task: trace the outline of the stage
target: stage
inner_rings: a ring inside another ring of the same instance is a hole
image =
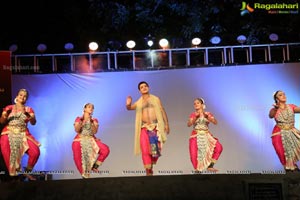
[[[154,71],[75,74],[13,74],[12,79],[12,100],[20,88],[26,87],[30,95],[27,105],[34,108],[38,121],[35,126],[29,125],[29,130],[41,144],[41,154],[34,169],[38,171],[58,171],[71,173],[53,174],[53,178],[30,182],[1,180],[0,200],[8,200],[29,199],[33,200],[72,199],[88,200],[95,199],[122,200],[146,199],[173,200],[181,199],[234,200],[256,200],[260,199],[277,200],[289,200],[300,199],[300,172],[284,174],[278,173],[282,168],[271,141],[271,135],[275,122],[269,119],[268,114],[273,102],[273,92],[280,89],[286,92],[290,102],[298,105],[300,101],[299,63],[251,65],[227,67],[192,68]],[[135,113],[126,111],[125,99],[129,94],[136,100],[140,97],[136,85],[142,80],[149,82],[154,94],[160,97],[168,114],[171,131],[163,149],[162,156],[156,166],[154,176],[146,177],[141,174],[134,176],[123,175],[123,172],[138,172],[143,170],[142,157],[133,155],[134,139],[134,125]],[[218,125],[209,128],[225,148],[216,165],[220,171],[216,174],[191,174],[192,166],[189,153],[189,139],[192,129],[186,125],[189,116],[193,109],[193,101],[194,97],[203,97],[206,101],[207,111],[212,112],[218,121]],[[96,103],[93,115],[100,120],[100,128],[96,136],[111,148],[110,154],[101,167],[103,171],[109,173],[88,179],[81,179],[73,160],[72,142],[76,134],[73,126],[75,118],[82,114],[82,106],[88,102]],[[183,172],[179,174],[158,174],[162,172],[174,171]],[[295,127],[299,127],[299,113],[295,119]],[[27,157],[25,155],[22,166],[26,166]],[[124,90],[119,86],[127,86]],[[3,163],[0,168],[5,170]]]
[[[35,200],[40,199],[51,200],[56,199],[89,200],[96,199],[119,200],[132,200],[137,199],[150,200],[157,199],[161,200],[194,199],[220,200],[224,199],[235,200],[259,200],[263,199],[274,200],[292,200],[300,199],[300,172],[290,172],[286,174],[203,174],[151,176],[151,177],[144,176],[128,177],[110,177],[83,179],[55,180],[23,182],[13,181],[1,183],[0,192],[0,200],[11,200],[28,199]]]

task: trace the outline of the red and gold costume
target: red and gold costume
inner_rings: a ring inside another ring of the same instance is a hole
[[[208,119],[203,116],[198,118],[197,118],[193,126],[193,130],[190,136],[189,142],[189,146],[190,158],[193,166],[196,171],[202,171],[208,168],[208,167],[211,163],[215,163],[218,159],[222,152],[223,148],[218,139],[213,136],[209,130],[209,126],[208,128],[209,123]],[[195,119],[196,117],[194,111],[190,116],[190,118]],[[206,112],[204,114],[210,117],[213,117],[212,113]]]
[[[109,147],[105,144],[101,142],[101,140],[95,137],[95,136],[92,132],[92,123],[93,123],[98,126],[98,121],[96,118],[92,118],[91,121],[87,121],[83,122],[83,120],[81,117],[77,117],[74,123],[78,123],[82,122],[83,124],[82,128],[80,132],[78,132],[73,141],[72,146],[73,153],[75,164],[78,170],[82,176],[84,178],[88,178],[90,176],[90,172],[91,172],[94,164],[101,165],[107,157],[109,155],[110,151]]]
[[[8,123],[7,124],[2,131],[1,136],[1,149],[5,163],[7,167],[10,176],[16,176],[21,169],[21,161],[24,153],[27,153],[29,157],[28,160],[27,170],[32,170],[38,160],[40,153],[40,148],[39,150],[40,143],[32,136],[27,127],[29,121],[29,117],[24,113],[28,113],[30,115],[34,114],[34,110],[26,105],[24,110],[18,110],[15,105],[9,105],[4,108],[3,111],[7,115],[7,119]]]
[[[293,170],[297,168],[296,162],[300,160],[300,131],[294,127],[295,121],[295,117],[294,110],[297,106],[292,104],[288,104],[284,109],[279,109],[277,110],[274,118],[276,122],[276,124],[272,132],[272,143],[280,161],[286,170]]]

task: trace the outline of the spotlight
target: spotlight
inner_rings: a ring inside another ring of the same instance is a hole
[[[273,42],[279,41],[278,40],[279,38],[277,34],[273,33],[269,35],[269,39]]]
[[[37,50],[41,53],[45,52],[47,50],[47,46],[46,45],[41,43],[41,45],[40,43],[37,47]]]
[[[129,40],[126,44],[126,45],[130,50],[134,48],[136,45],[136,44],[133,40]]]
[[[13,52],[17,51],[18,47],[16,44],[12,44],[9,48],[9,51]]]
[[[74,49],[74,45],[71,43],[66,43],[64,46],[65,50],[69,52],[73,50]]]
[[[221,38],[219,36],[215,36],[211,38],[210,41],[212,44],[216,45],[220,43],[221,42]]]
[[[169,43],[167,39],[164,38],[159,41],[159,45],[164,49],[168,47]]]
[[[151,48],[154,44],[155,37],[151,36],[151,34],[148,34],[148,36],[144,37],[145,42],[146,40],[147,46]]]
[[[148,46],[151,47],[153,46],[154,42],[151,40],[150,39],[147,43]]]
[[[200,43],[201,45],[201,39],[196,37],[197,38],[193,38],[192,40],[192,44],[197,47]]]
[[[244,44],[245,43],[247,39],[246,36],[242,35],[239,35],[237,38],[237,40],[240,44]]]
[[[89,45],[89,49],[92,51],[96,51],[98,48],[98,44],[95,42],[90,42]]]

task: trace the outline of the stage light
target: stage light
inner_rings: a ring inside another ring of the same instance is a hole
[[[220,43],[221,42],[221,38],[219,36],[215,36],[211,38],[210,41],[212,44],[216,45]]]
[[[167,39],[164,38],[159,41],[159,45],[164,49],[168,47],[169,43]]]
[[[41,53],[45,52],[47,50],[47,46],[46,45],[41,43],[41,45],[40,43],[37,47],[37,50]]]
[[[152,40],[148,40],[150,41],[147,41],[147,45],[150,47],[152,47],[154,43]]]
[[[147,46],[151,48],[154,44],[155,37],[151,36],[151,34],[148,34],[148,36],[144,37],[145,42],[146,40]]]
[[[98,44],[95,42],[90,42],[89,45],[89,49],[92,51],[96,51],[98,48]]]
[[[246,36],[242,35],[239,35],[237,38],[237,40],[240,44],[244,44],[245,43],[247,39]]]
[[[277,34],[273,33],[269,35],[269,39],[273,42],[279,41],[278,40],[279,38]]]
[[[18,47],[16,44],[12,44],[9,48],[9,51],[13,52],[17,51]]]
[[[196,37],[197,38],[193,38],[192,40],[192,44],[197,47],[200,43],[201,45],[201,39]]]
[[[73,50],[74,49],[74,45],[71,43],[66,43],[64,46],[65,50],[69,52]]]
[[[134,48],[136,45],[136,44],[133,40],[129,40],[126,44],[127,48],[131,49],[130,50]]]

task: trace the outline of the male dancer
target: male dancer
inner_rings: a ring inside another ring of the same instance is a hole
[[[146,170],[146,175],[149,176],[153,175],[153,166],[161,155],[162,146],[165,142],[167,138],[166,135],[169,134],[169,125],[167,115],[165,111],[159,98],[156,96],[149,93],[149,86],[147,82],[143,81],[138,84],[138,88],[142,96],[132,105],[132,97],[128,96],[126,100],[126,106],[127,110],[136,110],[135,131],[135,137],[134,152],[137,156],[142,151],[142,158],[144,166]]]

